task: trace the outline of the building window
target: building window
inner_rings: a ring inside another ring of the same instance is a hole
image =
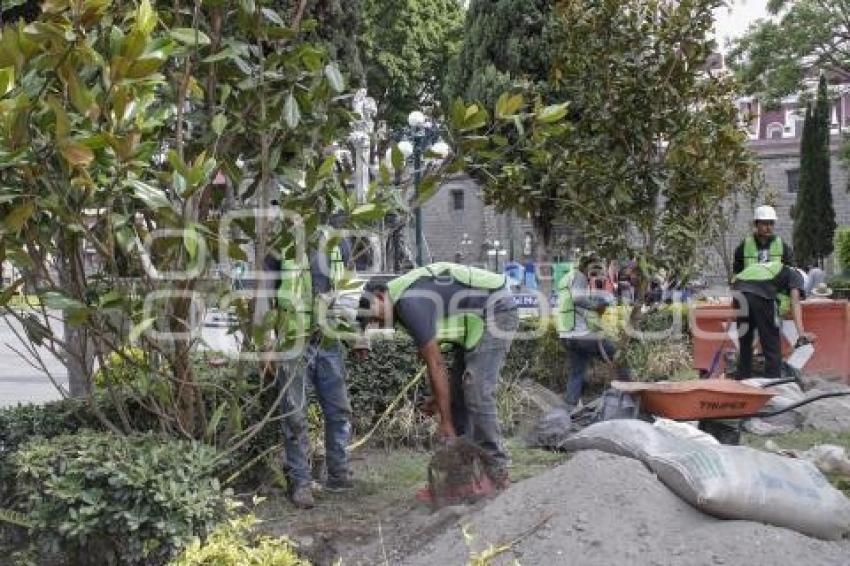
[[[452,210],[458,211],[464,209],[464,194],[463,190],[451,190],[451,198]]]
[[[767,126],[767,139],[782,139],[784,129],[784,125],[779,123],[774,122]]]
[[[797,193],[799,186],[799,177],[800,173],[799,169],[794,169],[786,171],[787,176],[788,188],[788,193]]]

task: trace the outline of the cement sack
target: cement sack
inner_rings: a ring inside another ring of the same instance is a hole
[[[651,455],[660,453],[687,450],[688,446],[687,441],[667,432],[657,429],[649,423],[639,420],[627,420],[623,419],[600,422],[593,424],[573,435],[562,444],[563,449],[571,451],[576,450],[593,449],[640,460],[647,464]]]
[[[744,447],[718,445],[714,446],[674,436],[645,422],[633,421],[611,421],[595,424],[574,436],[564,446],[569,449],[595,449],[637,458],[645,463],[671,491],[704,512],[721,518],[757,521],[791,529],[823,539],[837,539],[850,534],[850,501],[827,480],[810,462],[797,460]]]
[[[565,408],[558,408],[541,417],[532,428],[524,432],[522,436],[527,446],[541,448],[556,450],[560,450],[562,445],[569,437],[573,431],[571,419],[569,414]]]
[[[656,428],[668,432],[676,436],[705,444],[716,445],[721,444],[715,437],[699,429],[696,425],[664,418],[657,418],[652,425]]]

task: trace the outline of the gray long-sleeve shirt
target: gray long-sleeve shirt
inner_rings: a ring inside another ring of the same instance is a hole
[[[588,317],[592,317],[600,306],[610,304],[611,298],[603,292],[590,289],[587,276],[580,271],[575,271],[570,288],[575,312],[575,325],[572,331],[562,333],[562,337],[571,338],[585,336],[599,329],[588,323]]]

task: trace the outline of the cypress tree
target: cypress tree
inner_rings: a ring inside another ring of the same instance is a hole
[[[830,165],[831,161],[829,144],[830,108],[826,79],[822,74],[819,84],[817,98],[813,107],[808,104],[801,142],[799,190],[794,211],[794,240],[795,258],[799,266],[822,265],[824,258],[833,252],[833,239],[836,226],[830,176]]]
[[[821,75],[819,83],[817,103],[815,115],[818,128],[817,132],[816,159],[814,192],[816,196],[815,205],[818,218],[815,246],[815,258],[818,264],[822,265],[824,259],[832,253],[834,246],[833,242],[836,225],[830,174],[831,167],[830,144],[830,104],[828,93],[826,77]]]
[[[466,30],[460,52],[451,65],[444,90],[445,97],[450,101],[460,97],[467,101],[479,101],[491,107],[500,94],[522,80],[526,86],[533,86],[537,92],[544,90],[551,68],[553,49],[552,43],[556,27],[556,19],[551,17],[555,2],[551,0],[471,0],[466,17]]]
[[[815,242],[817,227],[817,219],[815,205],[816,196],[815,189],[815,143],[817,126],[811,104],[807,104],[800,149],[800,163],[799,184],[796,202],[793,208],[793,246],[797,265],[803,267],[812,264],[815,256]]]

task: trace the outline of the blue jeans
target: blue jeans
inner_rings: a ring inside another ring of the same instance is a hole
[[[594,357],[602,359],[601,351],[603,349],[608,360],[613,360],[617,350],[613,342],[609,339],[597,334],[590,334],[585,336],[573,338],[565,338],[564,342],[570,359],[571,369],[566,392],[566,403],[571,406],[575,406],[580,400],[586,377],[588,362]],[[624,380],[630,380],[630,373],[627,369],[617,366],[618,378]]]
[[[329,478],[347,478],[349,473],[346,449],[351,436],[350,416],[352,412],[346,389],[343,349],[338,341],[323,349],[320,344],[311,342],[307,345],[304,356],[296,362],[283,365],[279,368],[278,377],[280,386],[285,388],[282,401],[284,444],[284,470],[293,488],[309,485],[312,479],[309,458],[309,441],[306,411],[308,400],[306,392],[307,382],[311,383],[315,391],[324,416],[326,463]]]

